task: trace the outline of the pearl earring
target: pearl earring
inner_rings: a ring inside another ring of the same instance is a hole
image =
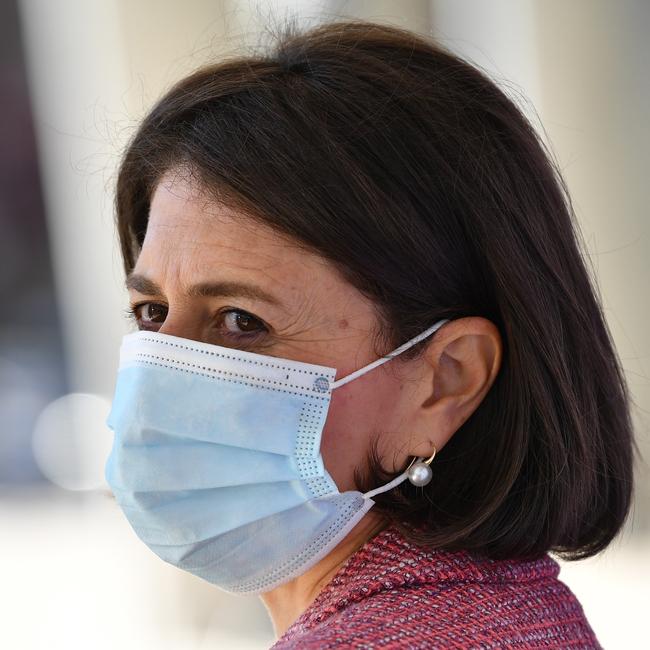
[[[424,460],[420,459],[415,462],[418,457],[414,457],[406,471],[409,481],[414,485],[420,487],[427,485],[431,480],[433,476],[433,472],[430,465],[436,454],[436,448],[434,445],[433,449],[433,453],[428,459]]]

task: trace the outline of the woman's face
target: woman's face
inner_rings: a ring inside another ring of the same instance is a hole
[[[337,368],[337,379],[377,359],[371,335],[378,319],[373,304],[339,275],[330,262],[316,254],[302,250],[296,242],[247,217],[235,213],[210,199],[197,184],[181,174],[167,174],[159,183],[152,198],[147,233],[134,270],[127,280],[130,299],[139,327],[199,341]],[[341,491],[354,489],[353,470],[364,466],[371,438],[376,435],[384,466],[398,473],[412,455],[430,455],[430,443],[413,437],[418,402],[432,391],[430,386],[421,387],[431,371],[425,360],[401,361],[399,357],[334,390],[320,446],[325,465]]]

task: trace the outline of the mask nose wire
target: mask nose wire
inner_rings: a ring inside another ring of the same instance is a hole
[[[340,379],[330,382],[329,386],[332,390],[351,381],[377,367],[389,361],[416,344],[426,338],[438,329],[445,323],[451,319],[442,319],[422,332],[383,357],[380,358]]]

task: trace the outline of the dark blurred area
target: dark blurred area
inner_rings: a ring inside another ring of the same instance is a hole
[[[3,0],[0,4],[0,85],[3,94],[0,106],[0,181],[0,484],[14,484],[43,480],[31,450],[31,435],[38,415],[49,402],[66,392],[61,332],[49,248],[47,226],[39,173],[39,169],[18,16],[17,3],[13,0]]]

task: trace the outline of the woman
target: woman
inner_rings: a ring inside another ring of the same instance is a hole
[[[283,36],[272,53],[230,59],[199,70],[170,89],[144,120],[123,157],[117,184],[117,218],[136,332],[125,337],[110,424],[116,435],[106,470],[107,481],[138,535],[163,559],[233,593],[260,593],[279,637],[273,648],[600,647],[577,599],[558,578],[559,566],[549,552],[570,560],[595,555],[610,543],[625,521],[631,498],[633,447],[626,384],[588,271],[563,180],[520,110],[485,75],[433,43],[398,28],[353,21],[334,23]]]

